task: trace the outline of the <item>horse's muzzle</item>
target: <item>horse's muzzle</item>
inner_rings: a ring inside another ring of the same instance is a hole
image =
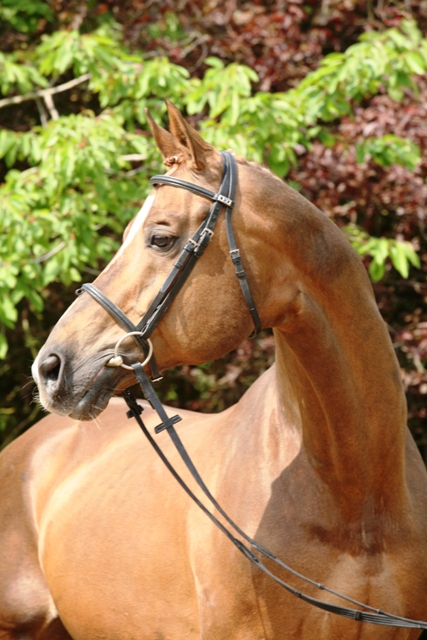
[[[96,357],[96,362],[88,360],[74,364],[57,349],[47,354],[40,352],[32,367],[32,374],[38,388],[40,402],[47,411],[81,420],[91,420],[105,409],[110,398],[125,377],[123,368],[113,369],[104,367],[106,363],[111,357],[111,351],[100,354]]]

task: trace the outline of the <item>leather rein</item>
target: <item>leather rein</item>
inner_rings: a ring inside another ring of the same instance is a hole
[[[183,480],[163,452],[141,419],[142,408],[128,389],[123,394],[128,407],[127,418],[134,418],[151,445],[167,468],[186,493],[247,559],[287,591],[293,595],[314,606],[328,612],[355,620],[384,626],[421,629],[427,629],[427,622],[419,621],[392,614],[370,606],[344,595],[297,572],[244,532],[228,515],[218,503],[207,487],[193,463],[174,427],[181,419],[180,415],[168,416],[152,385],[161,378],[152,350],[150,336],[169,308],[185,282],[199,257],[203,254],[211,239],[221,210],[225,207],[225,221],[230,253],[245,301],[253,319],[254,330],[250,337],[254,337],[261,331],[261,321],[248,285],[232,229],[231,217],[237,180],[237,170],[236,163],[231,153],[222,151],[224,164],[222,180],[218,194],[200,186],[168,175],[154,175],[149,181],[154,185],[166,185],[184,189],[213,202],[208,215],[185,245],[166,280],[139,323],[135,326],[120,309],[92,284],[86,283],[76,292],[78,296],[87,291],[127,332],[117,343],[114,356],[105,366],[122,366],[133,370],[144,396],[161,420],[154,430],[156,434],[166,430],[188,470],[204,494],[229,525],[245,542],[237,538],[198,498]],[[263,556],[294,576],[319,589],[350,603],[358,608],[342,606],[315,598],[297,589],[274,574],[262,561],[259,556]],[[132,336],[146,356],[144,362],[124,365],[122,357],[118,353],[119,344],[128,336]],[[151,368],[151,383],[144,370],[146,363]]]

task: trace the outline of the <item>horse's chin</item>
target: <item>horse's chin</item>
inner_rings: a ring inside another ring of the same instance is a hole
[[[95,419],[107,406],[110,399],[116,392],[110,388],[97,388],[98,385],[87,389],[77,402],[73,402],[68,399],[60,402],[54,401],[41,402],[44,409],[49,413],[53,413],[60,416],[67,416],[73,419],[81,421],[87,421]]]
[[[104,369],[94,379],[70,410],[68,414],[70,418],[81,421],[88,421],[94,419],[102,413],[107,406],[112,396],[120,393],[126,389],[130,384],[134,384],[134,379],[127,380],[128,377],[122,368],[118,370]]]
[[[97,389],[96,387],[92,387],[86,391],[81,399],[77,403],[69,414],[68,414],[70,418],[81,421],[87,421],[95,419],[107,406],[110,399],[115,393],[109,388],[105,388]]]

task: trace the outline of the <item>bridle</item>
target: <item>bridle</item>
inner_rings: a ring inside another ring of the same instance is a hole
[[[221,210],[225,207],[225,221],[230,253],[246,304],[251,314],[255,328],[251,337],[256,336],[261,329],[261,322],[248,284],[232,229],[231,217],[237,180],[237,168],[232,153],[222,151],[224,164],[222,180],[218,194],[200,186],[169,175],[156,175],[150,179],[151,184],[171,186],[187,190],[214,202],[207,216],[186,244],[163,285],[138,324],[134,325],[120,309],[92,284],[83,284],[76,294],[88,293],[128,332],[117,342],[113,357],[107,362],[106,366],[122,366],[133,370],[144,395],[161,420],[154,430],[156,434],[166,430],[186,466],[203,493],[231,527],[245,542],[238,539],[197,497],[175,470],[141,419],[142,408],[128,389],[123,394],[129,409],[126,416],[135,419],[149,442],[173,476],[189,496],[215,525],[219,528],[246,558],[277,583],[293,595],[312,605],[325,611],[358,621],[393,627],[427,629],[427,622],[413,620],[377,609],[346,596],[310,579],[291,568],[239,528],[218,503],[204,482],[184,447],[173,425],[181,420],[179,415],[169,417],[150,383],[161,379],[152,349],[150,336],[169,308],[187,279],[197,260],[203,254],[211,239]],[[294,576],[359,608],[358,609],[338,605],[315,598],[296,589],[273,573],[249,547],[287,571]],[[146,356],[144,362],[125,365],[118,351],[121,342],[131,335]],[[151,371],[151,382],[143,369],[148,364]]]
[[[232,227],[231,216],[237,182],[237,170],[235,161],[231,152],[221,152],[224,162],[223,174],[219,192],[215,193],[201,186],[167,175],[155,175],[150,180],[152,185],[167,185],[187,190],[213,202],[208,214],[190,239],[189,238],[163,285],[138,324],[134,325],[121,310],[96,287],[89,283],[82,285],[77,294],[87,291],[128,333],[130,332],[144,353],[148,351],[148,340],[156,327],[171,305],[190,274],[197,260],[202,256],[212,237],[221,210],[225,207],[225,221],[230,255],[245,301],[253,320],[254,330],[250,337],[255,337],[261,330],[261,322],[246,277],[242,264],[239,250],[236,245]],[[151,377],[154,382],[161,378],[154,356],[150,358]],[[120,366],[115,363],[109,366]]]

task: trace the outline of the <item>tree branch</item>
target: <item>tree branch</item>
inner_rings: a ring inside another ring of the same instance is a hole
[[[54,102],[51,94],[44,94],[44,101],[52,119],[52,120],[56,120],[59,118],[59,114],[54,104]]]
[[[119,156],[121,157],[119,158],[124,161],[133,162],[140,162],[146,160],[146,155],[138,154],[127,154]]]
[[[43,104],[42,100],[39,98],[35,98],[35,99],[39,113],[41,122],[42,123],[42,127],[45,127],[47,124],[47,118]]]
[[[33,259],[34,264],[35,263],[40,263],[46,261],[58,253],[63,249],[67,246],[66,245],[65,241],[61,241],[58,245],[48,252],[40,256]]]
[[[18,95],[0,100],[0,108],[15,104],[19,104],[26,101],[32,100],[36,100],[39,98],[44,98],[46,102],[53,99],[50,97],[54,94],[66,91],[90,79],[91,74],[87,73],[79,77],[57,86],[29,93],[25,95]]]

